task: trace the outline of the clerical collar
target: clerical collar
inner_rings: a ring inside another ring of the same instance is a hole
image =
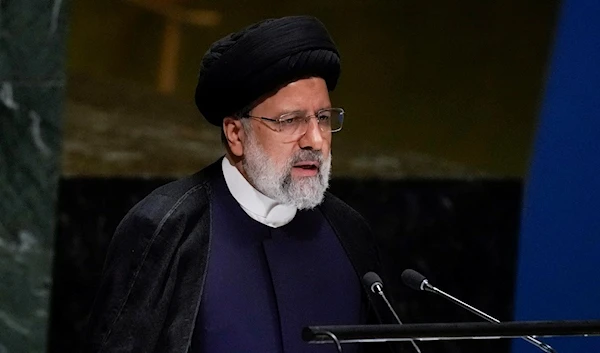
[[[231,165],[226,156],[222,161],[222,170],[228,188],[232,195],[246,213],[253,219],[272,228],[277,228],[287,224],[293,219],[297,211],[296,207],[290,205],[282,204],[266,196],[254,188],[246,179],[235,166]]]

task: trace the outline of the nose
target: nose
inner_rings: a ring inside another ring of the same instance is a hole
[[[318,124],[317,119],[313,119],[309,119],[306,133],[303,135],[299,141],[300,148],[306,149],[321,150],[323,143],[323,137],[322,133],[321,128]]]

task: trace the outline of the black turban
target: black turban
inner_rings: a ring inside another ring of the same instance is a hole
[[[195,97],[196,105],[205,118],[214,125],[221,126],[223,118],[237,112],[253,103],[262,96],[273,91],[280,86],[299,78],[314,76],[323,78],[326,82],[329,91],[335,88],[340,72],[340,60],[337,48],[323,24],[314,17],[304,16],[294,16],[277,19],[268,19],[250,26],[236,33],[230,34],[214,43],[203,57]]]

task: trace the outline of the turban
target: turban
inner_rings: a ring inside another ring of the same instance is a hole
[[[320,77],[324,79],[330,92],[335,88],[340,72],[340,60],[337,48],[323,24],[314,17],[304,16],[293,16],[276,19],[268,19],[250,26],[236,33],[232,33],[212,44],[202,59],[198,82],[195,93],[195,102],[202,115],[213,125],[221,126],[223,118],[231,115],[250,105],[266,94],[274,91],[284,84],[305,77]]]

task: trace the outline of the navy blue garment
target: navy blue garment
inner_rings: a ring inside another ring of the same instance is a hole
[[[309,345],[301,339],[301,327],[311,325],[361,324],[361,289],[357,275],[335,233],[319,209],[298,212],[295,218],[287,225],[274,229],[260,223],[248,217],[230,193],[222,177],[215,183],[211,199],[212,209],[211,229],[212,233],[205,285],[190,353],[242,352],[332,352],[332,345]],[[344,346],[344,352],[356,352],[356,347]]]
[[[213,305],[230,306],[227,302],[221,303],[218,297],[227,291],[245,294],[249,289],[243,287],[246,271],[234,257],[221,256],[220,264],[210,266],[214,270],[227,263],[229,273],[216,272],[224,279],[225,289],[212,288],[208,297],[204,295],[211,245],[218,234],[224,234],[221,225],[248,217],[238,208],[221,207],[220,224],[215,219],[215,195],[236,207],[224,183],[220,160],[193,175],[167,184],[155,190],[130,210],[116,230],[110,245],[97,294],[89,318],[85,334],[84,352],[105,353],[130,352],[167,353],[198,352],[202,347],[201,323],[214,317],[207,317],[219,311],[206,312],[211,306],[200,302],[208,299]],[[309,231],[310,224],[322,223],[319,213],[326,218],[355,270],[356,281],[369,271],[381,273],[376,246],[367,223],[356,211],[327,191],[323,202],[314,213],[317,223],[296,225],[301,216],[292,223],[300,230],[297,247],[293,244],[287,249],[277,244],[285,237],[273,238],[276,254],[294,251],[294,263],[311,258],[311,264],[298,266],[302,275],[310,273],[314,263],[328,263],[320,270],[329,269],[341,278],[352,271],[346,269],[345,261],[333,260],[343,258],[335,241],[333,247],[326,242],[334,238],[314,234],[315,230]],[[325,279],[318,277],[302,278],[302,297],[297,304],[299,316],[315,305],[338,307],[337,299],[354,301],[353,289],[336,299],[344,286],[355,287],[350,282],[342,281],[341,286],[336,277]],[[274,297],[288,284],[280,282],[288,278],[295,289],[297,272],[292,271],[290,263],[277,267],[280,271],[289,268],[291,272],[274,274],[270,282],[274,300],[269,302],[286,318],[285,309],[295,305],[280,301],[282,296]],[[377,303],[369,301],[364,287],[361,294],[366,313],[363,323],[379,323],[375,314]],[[278,331],[279,346],[287,345],[287,333],[295,330],[282,329],[278,316],[274,326]],[[309,241],[322,252],[313,259],[304,252]],[[273,259],[264,253],[270,276],[272,267],[288,259]],[[249,328],[238,325],[245,331],[254,331],[255,323],[246,312],[245,321],[253,325]],[[303,321],[325,322],[331,320],[311,317]],[[266,315],[260,311],[256,316],[264,325]],[[310,288],[325,287],[325,292],[313,293]],[[319,347],[329,352],[335,347],[328,345]],[[224,318],[234,318],[231,312],[226,312]],[[312,234],[315,239],[305,239],[301,237]],[[282,319],[283,327],[289,326],[287,319]],[[269,241],[263,239],[263,252]],[[252,298],[250,307],[256,305],[256,298]],[[347,318],[334,318],[345,324]],[[378,348],[371,344],[360,348]],[[276,231],[288,232],[286,226]],[[232,242],[227,249],[237,249]],[[204,320],[199,320],[201,306]],[[237,230],[247,234],[241,225]],[[232,278],[243,282],[230,283]],[[218,225],[221,230],[215,232],[213,228]],[[272,230],[258,225],[260,229]],[[323,285],[324,281],[333,285]],[[357,311],[349,311],[353,316]],[[245,281],[253,285],[254,281]]]

